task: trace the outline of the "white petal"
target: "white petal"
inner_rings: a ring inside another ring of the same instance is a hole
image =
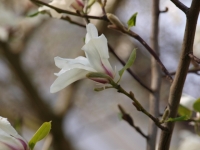
[[[95,26],[91,23],[90,23],[86,25],[87,34],[86,35],[85,43],[87,43],[91,40],[90,39],[98,37],[98,32]]]
[[[7,118],[0,117],[0,130],[1,130],[10,135],[12,135],[16,137],[17,136],[18,137],[19,136],[15,129],[14,129],[8,121]]]
[[[48,10],[52,9],[46,6],[42,6],[38,8],[39,13],[40,12],[45,11],[50,11]]]
[[[53,93],[54,93],[61,90],[69,85],[74,82],[83,78],[85,78],[86,74],[90,72],[82,69],[72,69],[68,71],[67,71],[59,76],[54,82],[51,86],[50,88],[50,92]]]
[[[16,131],[7,120],[6,118],[0,117],[0,143],[7,143],[5,144],[10,145],[16,148],[17,149],[24,149],[24,145],[25,146],[27,147],[27,143]]]
[[[104,35],[99,36],[101,37],[91,39],[89,42],[82,47],[82,50],[84,50],[89,61],[92,67],[99,72],[102,72],[107,73],[107,71],[111,72],[113,75],[113,70],[108,60],[109,57],[107,44],[107,40]]]
[[[191,95],[183,94],[180,101],[180,104],[187,108],[191,110],[193,110],[193,105],[196,100],[196,99],[190,96]]]
[[[59,57],[56,57],[54,58],[55,64],[57,67],[63,69],[65,66],[66,68],[66,65],[76,64],[80,64],[90,67],[91,66],[87,58],[80,56],[74,59],[67,59]]]

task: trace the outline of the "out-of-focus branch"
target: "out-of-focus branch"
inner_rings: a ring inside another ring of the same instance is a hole
[[[170,81],[171,82],[173,82],[173,80],[171,76],[166,68],[163,64],[159,57],[158,56],[152,48],[142,39],[139,35],[134,32],[130,30],[124,30],[120,29],[117,27],[113,25],[109,25],[108,28],[119,31],[128,35],[134,38],[140,42],[148,51],[154,58],[160,66],[163,71],[166,75],[167,77]]]
[[[65,17],[60,18],[62,19],[62,20],[70,22],[72,24],[74,24],[78,26],[86,28],[85,27],[85,25],[72,20],[71,19],[71,18],[67,16]]]
[[[187,16],[185,31],[180,58],[178,68],[176,72],[175,78],[170,89],[168,104],[169,104],[169,118],[175,118],[177,115],[178,108],[183,88],[188,70],[191,58],[187,55],[192,52],[193,48],[194,38],[196,30],[196,27],[200,9],[200,1],[198,0],[193,0],[190,8],[187,12],[186,16]],[[172,135],[175,123],[176,122],[169,122],[164,125],[170,130],[168,132],[164,131],[161,132],[161,133],[158,150],[169,150]]]
[[[193,68],[188,70],[188,73],[194,73],[198,75],[200,75],[199,70],[200,72],[200,67],[196,68]],[[176,72],[172,72],[169,74],[174,75],[176,74]]]
[[[178,0],[171,0],[174,4],[186,14],[189,9],[189,8],[182,3]]]
[[[141,135],[146,139],[148,139],[148,136],[143,133],[141,129],[137,126],[136,127],[132,118],[129,114],[127,114],[123,107],[120,105],[118,105],[118,107],[122,115],[122,119],[126,121],[128,124],[129,122],[129,126],[130,125]]]
[[[55,10],[59,13],[63,13],[79,17],[91,19],[96,19],[101,20],[108,21],[107,16],[92,16],[84,14],[77,13],[66,10],[61,9],[53,6],[41,1],[35,0],[31,0],[31,1],[36,3],[39,4],[49,7]]]
[[[159,10],[159,13],[164,13],[168,12],[168,7],[166,7],[165,10]]]
[[[151,59],[151,90],[152,88],[154,92],[149,94],[149,109],[150,113],[156,117],[160,116],[159,115],[159,103],[160,97],[161,79],[161,71],[159,66],[155,59],[152,56]],[[159,16],[160,12],[159,7],[160,0],[153,0],[152,3],[152,16],[151,35],[151,46],[154,51],[156,54],[156,56],[159,56],[159,42],[158,38],[159,32]],[[147,150],[155,150],[156,148],[157,130],[158,130],[156,125],[155,124],[152,120],[149,120],[149,127],[147,145]]]
[[[40,96],[29,78],[26,73],[23,69],[21,65],[20,59],[20,55],[18,54],[13,54],[8,44],[0,41],[0,50],[7,60],[13,71],[16,75],[21,83],[23,87],[23,89],[28,98],[27,99],[35,112],[38,115],[36,116],[42,120],[42,122],[52,120],[52,124],[53,128],[52,128],[51,132],[54,137],[54,144],[55,148],[60,150],[64,150],[68,149],[71,150],[71,146],[69,142],[65,139],[64,134],[62,128],[62,117],[56,116],[53,113],[50,108]]]
[[[189,57],[195,61],[196,63],[200,64],[200,59],[195,56],[191,53],[190,52]]]

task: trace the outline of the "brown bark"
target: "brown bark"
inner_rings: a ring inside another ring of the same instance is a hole
[[[168,99],[170,114],[169,112],[169,117],[173,118],[177,116],[177,112],[180,100],[182,93],[182,91],[190,63],[190,58],[188,55],[193,49],[193,45],[196,28],[197,20],[199,15],[200,7],[200,1],[198,0],[193,0],[190,9],[186,12],[187,19],[184,37],[182,47],[181,54],[178,67],[175,78],[171,87],[170,90],[169,101]],[[158,150],[168,150],[169,148],[175,122],[169,122],[166,124],[166,128],[167,126],[169,130],[168,132],[162,131],[161,134]]]

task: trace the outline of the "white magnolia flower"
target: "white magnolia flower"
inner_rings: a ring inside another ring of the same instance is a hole
[[[29,150],[28,144],[27,143],[16,131],[7,120],[6,118],[0,117],[0,150]]]
[[[80,3],[83,1],[77,0],[54,0],[48,4],[51,5],[57,8],[59,8],[65,10],[69,9],[71,5],[73,5],[71,6],[75,9],[76,7],[80,9],[80,7],[84,7],[83,3]],[[61,13],[59,13],[55,10],[46,6],[41,6],[43,7],[39,7],[38,10],[40,12],[45,11],[49,11],[52,17],[55,18],[61,18],[63,14]]]
[[[180,99],[180,104],[185,107],[192,111],[193,109],[194,111],[193,106],[193,105],[196,100],[195,98],[191,96],[186,94],[182,94],[181,101]]]
[[[85,40],[85,44],[82,48],[85,52],[86,57],[81,56],[74,59],[66,59],[58,57],[55,57],[55,65],[62,70],[54,75],[57,75],[58,77],[51,86],[50,88],[50,92],[53,93],[58,91],[64,88],[70,84],[80,79],[85,78],[87,73],[92,72],[97,72],[104,73],[108,75],[112,78],[114,78],[114,72],[108,60],[109,59],[109,55],[108,50],[107,41],[106,37],[102,34],[101,36],[98,36],[98,32],[96,28],[96,27],[92,24],[91,23],[86,26],[87,32]],[[103,79],[93,78],[92,80],[104,84],[109,82],[105,79]]]

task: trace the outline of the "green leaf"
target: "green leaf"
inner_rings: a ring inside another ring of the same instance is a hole
[[[51,122],[52,121],[43,123],[33,136],[29,142],[29,146],[31,150],[33,150],[34,147],[36,143],[46,137],[49,133],[51,129]]]
[[[184,106],[183,105],[179,105],[178,112],[179,115],[182,116],[188,116],[188,118],[190,118],[192,114],[192,111],[187,108]]]
[[[122,76],[125,70],[126,70],[132,66],[136,58],[136,49],[134,49],[131,54],[125,66],[119,71],[120,78],[120,80]]]
[[[128,29],[129,31],[131,27],[136,25],[136,20],[138,12],[137,14],[137,12],[131,16],[127,23],[128,27]]]
[[[181,117],[171,118],[170,118],[164,122],[173,122],[180,121],[184,121],[189,119],[188,116],[179,116]]]
[[[41,13],[38,11],[32,14],[28,15],[28,17],[34,17],[38,15],[39,14]]]
[[[199,98],[194,102],[193,107],[195,111],[200,112],[200,98]]]

